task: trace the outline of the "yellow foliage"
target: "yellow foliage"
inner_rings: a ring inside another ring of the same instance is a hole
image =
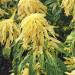
[[[17,26],[16,25],[16,24],[13,19],[14,18],[9,18],[11,19],[7,19],[0,21],[0,41],[2,44],[6,44],[5,47],[10,47],[10,44],[17,38],[19,34],[19,30]]]
[[[64,58],[67,60],[64,62],[67,66],[67,68],[69,68],[73,65],[75,64],[75,57],[70,57],[72,58]]]
[[[67,72],[65,73],[68,75],[75,75],[75,71],[74,69],[71,73]]]
[[[12,1],[10,0],[0,0],[0,3],[4,4],[2,3],[7,3],[8,1]]]
[[[73,16],[73,20],[75,20],[75,0],[62,0],[62,5],[61,3],[62,9],[63,7],[66,15],[66,16],[71,15]]]
[[[62,7],[64,8],[65,12],[65,13],[67,16],[71,14],[72,14],[74,8],[75,0],[62,0]]]
[[[20,17],[24,17],[32,13],[47,13],[47,7],[43,5],[44,4],[39,1],[41,0],[20,0],[18,4],[18,14]]]
[[[26,67],[24,69],[22,73],[22,75],[29,75],[29,63],[26,63]]]
[[[23,70],[23,74],[21,75],[29,75],[29,70],[30,69],[26,68]]]
[[[71,48],[67,47],[69,48],[66,47],[63,49],[69,53],[72,51]]]
[[[47,40],[51,41],[55,40],[53,41],[58,42],[57,40],[53,38],[54,36],[55,38],[55,33],[53,28],[55,28],[53,26],[49,25],[46,19],[44,17],[46,16],[44,14],[36,13],[34,14],[32,14],[23,19],[21,23],[21,30],[22,30],[20,35],[18,39],[16,41],[22,40],[22,44],[24,48],[28,48],[30,46],[29,43],[32,43],[33,49],[33,50],[37,49],[38,50],[42,50],[45,44],[46,39]],[[50,36],[49,37],[50,33],[53,37]]]
[[[75,64],[75,57],[70,57],[72,58],[64,58],[67,60],[63,63],[68,64]]]

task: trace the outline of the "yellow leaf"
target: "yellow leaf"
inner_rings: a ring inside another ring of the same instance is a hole
[[[32,14],[23,19],[20,25],[21,27],[22,32],[21,33],[17,40],[16,41],[16,42],[20,40],[22,40],[22,44],[24,48],[26,48],[30,47],[29,43],[32,43],[33,50],[43,50],[44,45],[45,47],[45,42],[46,40],[50,40],[50,42],[53,41],[53,43],[60,43],[55,37],[55,33],[54,33],[53,26],[49,25],[46,19],[44,17],[46,16],[44,14],[36,13],[34,14]],[[54,35],[54,37],[52,37],[48,34],[51,33],[53,35]]]
[[[75,75],[75,71],[74,69],[71,73],[68,72],[64,72],[68,75]]]
[[[3,45],[6,44],[6,46],[5,47],[11,46],[9,45],[18,37],[19,33],[19,28],[18,28],[16,23],[14,21],[12,17],[9,19],[7,19],[0,21],[0,41]]]
[[[47,7],[44,5],[42,5],[44,4],[39,1],[41,0],[20,0],[18,4],[18,14],[20,17],[24,17],[31,14],[32,13],[45,13],[43,14],[47,13]]]

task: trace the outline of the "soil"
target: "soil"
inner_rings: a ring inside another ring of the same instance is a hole
[[[11,63],[12,62],[8,59],[1,58],[0,61],[0,75],[10,75]]]

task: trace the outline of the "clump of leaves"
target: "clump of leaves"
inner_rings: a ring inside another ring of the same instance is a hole
[[[20,0],[18,4],[18,14],[20,17],[24,17],[31,14],[32,13],[47,13],[47,7],[44,5],[42,5],[44,4],[39,1],[41,0]]]
[[[21,33],[19,37],[16,41],[16,42],[20,43],[20,46],[17,48],[21,48],[19,53],[18,52],[17,50],[16,58],[13,60],[14,66],[16,62],[15,61],[16,59],[20,60],[18,61],[17,72],[18,73],[14,73],[18,75],[26,74],[26,73],[30,75],[39,75],[37,74],[41,75],[39,74],[50,75],[63,75],[64,73],[59,66],[57,61],[58,61],[56,52],[58,52],[57,49],[59,44],[61,44],[61,42],[56,39],[54,29],[53,29],[54,27],[48,24],[47,19],[46,21],[45,16],[46,15],[42,14],[34,13],[36,14],[32,14],[23,19],[20,25],[21,25]],[[22,54],[27,51],[27,55],[26,56]],[[26,66],[27,62],[29,64],[27,68]],[[55,46],[55,47],[53,46],[54,44]],[[27,69],[27,73],[26,71]],[[23,59],[20,59],[21,58]]]
[[[55,33],[53,29],[54,27],[48,24],[47,20],[44,18],[46,16],[44,14],[40,14],[36,13],[37,14],[32,14],[29,16],[28,16],[24,19],[22,21],[20,25],[21,25],[21,30],[22,30],[20,35],[18,39],[17,40],[17,41],[21,39],[23,41],[22,44],[23,42],[23,47],[26,48],[30,45],[28,44],[31,43],[34,50],[37,49],[38,50],[42,50],[44,46],[44,44],[46,40],[51,42],[51,41],[60,43],[59,42],[59,41],[53,38],[54,36],[55,38]],[[53,37],[50,36],[48,35],[52,35]]]
[[[73,20],[74,18],[74,0],[70,1],[71,0],[11,0],[1,0],[0,2],[1,10],[0,14],[6,18],[5,20],[3,17],[1,22],[0,20],[0,43],[5,46],[5,49],[3,50],[3,54],[7,55],[11,57],[13,61],[12,62],[12,68],[13,66],[12,74],[17,75],[64,75],[65,72],[67,72],[66,67],[70,64],[67,64],[67,61],[71,63],[71,61],[74,61],[72,57],[74,57],[75,40],[74,39],[74,31],[68,36],[65,42],[65,43],[64,47],[62,47],[61,43],[58,39],[57,41],[56,34],[59,40],[60,35],[57,35],[54,31],[57,25],[59,27],[58,31],[61,35],[66,36],[67,36],[65,32],[66,31],[69,29],[68,26],[70,22],[68,23],[67,27],[65,26],[66,24],[62,21],[61,17],[65,18],[63,16],[61,13],[63,12],[62,9],[63,8],[66,14],[66,16],[64,15],[65,17],[71,15],[73,16]],[[14,17],[12,18],[8,18],[14,13],[12,12],[16,9],[17,11]],[[65,63],[64,65],[63,60],[64,54],[63,53],[65,53]],[[73,69],[75,68],[70,65],[69,68],[69,69]],[[12,50],[7,49],[9,46],[11,49]],[[67,52],[66,54],[64,51],[64,50]],[[61,30],[63,33],[61,34]],[[16,21],[18,20],[19,22]],[[19,25],[21,26],[16,26]],[[62,38],[64,39],[63,36]],[[61,59],[58,58],[60,57]],[[66,73],[69,74],[71,73]],[[5,15],[6,13],[6,17]],[[70,57],[70,61],[69,59]],[[8,15],[10,16],[7,16]],[[22,20],[19,20],[20,19]],[[62,22],[59,22],[60,21]],[[13,44],[14,43],[16,44]],[[65,65],[66,64],[68,65]]]
[[[73,20],[71,21],[74,21],[75,19],[75,13],[74,15],[75,11],[75,7],[74,3],[75,5],[75,0],[62,0],[62,5],[61,3],[62,9],[63,7],[66,15],[67,16],[72,15],[73,16]]]
[[[0,21],[0,42],[4,45],[5,43],[5,47],[8,48],[9,48],[12,42],[17,38],[19,34],[19,30],[16,23],[14,21],[13,16],[9,19],[7,19]]]

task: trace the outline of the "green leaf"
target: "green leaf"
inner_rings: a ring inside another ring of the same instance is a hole
[[[33,52],[30,58],[29,65],[29,74],[32,75],[36,75],[35,67],[36,63],[36,54],[34,53]]]
[[[10,58],[11,48],[4,48],[3,51],[3,56],[6,58]]]
[[[39,58],[39,62],[42,69],[45,70],[45,62],[44,53],[40,54]]]
[[[58,66],[57,63],[56,58],[55,60],[55,56],[54,58],[47,50],[46,53],[46,67],[47,75],[63,75],[61,72],[61,71]]]
[[[21,62],[18,67],[18,72],[21,72],[24,67],[26,63],[28,63],[30,56],[31,55],[28,55],[25,57],[24,58]]]

